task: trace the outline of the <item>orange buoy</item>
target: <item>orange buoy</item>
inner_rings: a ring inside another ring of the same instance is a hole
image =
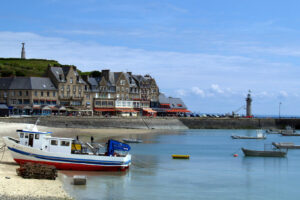
[[[235,154],[232,156],[237,157],[238,157],[238,154]]]

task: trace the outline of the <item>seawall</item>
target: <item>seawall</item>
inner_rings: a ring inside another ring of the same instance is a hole
[[[265,118],[254,118],[250,119],[244,118],[190,118],[186,117],[178,118],[167,117],[145,118],[137,117],[139,118],[111,117],[107,118],[101,117],[73,117],[53,116],[48,117],[40,117],[39,125],[61,128],[106,128],[114,128],[137,129],[166,129],[170,130],[199,129],[257,129],[264,128],[262,129],[275,128],[282,129],[289,125],[297,129],[300,129],[300,119],[294,118],[281,119]],[[16,118],[0,118],[0,122],[25,123],[34,124],[39,117],[18,117]]]
[[[173,129],[180,130],[189,129],[177,118],[133,118],[111,117],[107,118],[99,117],[72,117],[52,116],[50,117],[40,117],[39,120],[38,125],[61,128],[94,128],[92,129],[99,128],[115,128],[136,129]],[[0,122],[17,123],[24,123],[33,124],[37,121],[38,117],[20,117],[16,118],[0,118]]]
[[[293,127],[297,129],[300,129],[300,119],[294,118],[275,119],[273,118],[180,118],[180,121],[184,124],[191,129],[258,129],[262,128],[265,129],[274,128],[283,129],[288,125]]]

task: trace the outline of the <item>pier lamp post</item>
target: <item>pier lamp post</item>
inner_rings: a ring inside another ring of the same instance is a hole
[[[281,105],[283,103],[279,102],[279,119],[280,117]]]

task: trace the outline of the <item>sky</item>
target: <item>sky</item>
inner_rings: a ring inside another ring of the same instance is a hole
[[[229,113],[245,105],[245,99],[249,89],[253,97],[252,106],[253,115],[279,115],[279,108],[282,115],[300,115],[300,82],[299,78],[300,70],[300,2],[296,1],[253,0],[249,1],[233,0],[212,0],[208,1],[196,0],[56,0],[34,0],[20,1],[12,0],[1,2],[0,23],[0,57],[20,57],[21,49],[21,42],[25,42],[26,56],[32,58],[54,59],[63,64],[70,64],[75,65],[82,71],[109,69],[113,71],[130,71],[136,74],[149,74],[154,77],[162,92],[169,96],[182,98],[185,103],[191,111],[205,113]],[[245,110],[241,108],[240,113],[245,115]]]

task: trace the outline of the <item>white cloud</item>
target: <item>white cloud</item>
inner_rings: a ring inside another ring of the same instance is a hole
[[[288,97],[288,93],[285,91],[280,91],[279,93],[279,97]]]
[[[201,89],[197,87],[192,87],[192,91],[193,93],[202,97],[205,97],[205,92]]]
[[[186,96],[187,93],[186,90],[182,89],[179,89],[176,91],[177,95],[182,96]]]
[[[211,91],[214,93],[223,94],[224,92],[219,86],[218,84],[212,84],[211,87]]]

